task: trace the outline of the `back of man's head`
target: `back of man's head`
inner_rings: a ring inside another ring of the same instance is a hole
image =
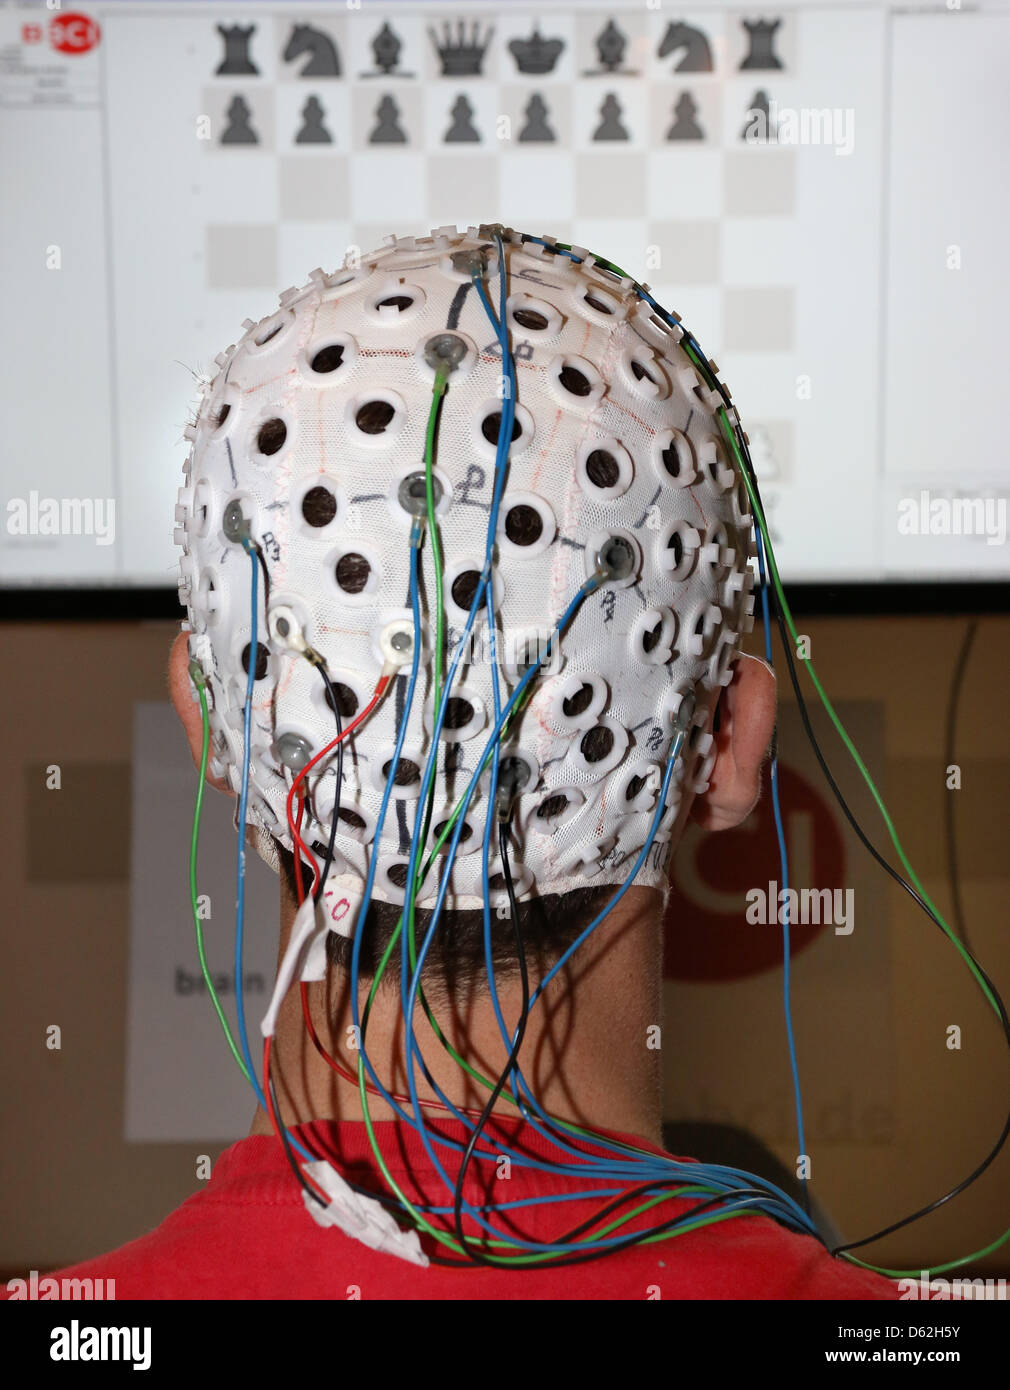
[[[488,939],[497,970],[515,967],[514,910],[531,949],[549,960],[570,944],[633,872],[637,886],[665,888],[667,859],[688,800],[706,789],[714,758],[711,717],[751,617],[751,514],[716,414],[725,404],[685,353],[679,328],[658,315],[628,280],[584,254],[485,228],[398,239],[331,276],[319,271],[223,354],[201,397],[178,507],[182,597],[190,614],[189,652],[210,692],[211,774],[240,794],[248,760],[248,818],[258,850],[296,890],[296,851],[305,881],[325,871],[331,960],[346,962],[353,932],[363,932],[361,969],[375,970],[411,885],[420,928],[437,902],[443,911],[429,957],[449,979],[484,970]],[[494,323],[504,273],[505,323]],[[667,764],[679,734],[682,748],[668,779]],[[244,714],[252,659],[252,701]]]

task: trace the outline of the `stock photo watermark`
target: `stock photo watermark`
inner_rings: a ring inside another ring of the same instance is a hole
[[[34,489],[25,497],[8,498],[6,509],[6,531],[13,537],[93,536],[96,545],[107,546],[114,543],[116,536],[116,500],[112,498],[64,498],[43,497]]]
[[[897,504],[897,528],[900,535],[961,536],[984,538],[986,545],[1004,545],[1007,536],[1006,497],[990,495],[983,496],[962,494],[937,495],[923,488],[917,496],[900,498]]]

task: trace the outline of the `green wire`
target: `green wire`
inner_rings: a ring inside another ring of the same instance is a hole
[[[961,956],[998,1018],[1000,1014],[996,1000],[968,952],[935,906],[908,859],[887,808],[867,768],[822,685],[810,658],[802,658],[818,695],[837,732],[864,779],[879,810],[900,861],[919,894]],[[734,456],[760,530],[778,602],[794,644],[799,645],[798,634],[782,586],[764,515],[723,405],[717,413],[721,427]],[[430,416],[426,449],[428,512],[438,584],[436,688],[441,695],[442,600],[441,561],[435,525],[431,481],[431,464],[438,399],[444,387],[436,376],[436,399]],[[403,1195],[386,1166],[374,1138],[364,1081],[364,1067],[359,1055],[359,1086],[370,1141],[388,1183],[425,1231],[458,1251],[456,1241],[433,1228]],[[421,997],[428,1019],[447,1052],[480,1084],[490,1090],[493,1084],[461,1058],[442,1033],[422,993]],[[415,862],[415,897],[444,841],[450,833],[463,805],[459,802],[447,822],[419,876]],[[930,1270],[937,1273],[957,1268],[991,1253],[1010,1240],[1010,1229],[985,1248]],[[755,1213],[741,1211],[714,1214],[677,1230],[643,1239],[643,1245],[733,1217]],[[365,1011],[366,1018],[385,967],[399,937],[402,925],[402,919],[388,944],[373,982]],[[686,341],[680,344],[711,388],[718,384],[706,360],[698,355]],[[590,1240],[601,1236],[673,1194],[663,1194],[603,1228]],[[921,1271],[894,1271],[869,1264],[846,1252],[841,1252],[850,1262],[890,1277],[917,1276]],[[409,931],[408,944],[412,967],[417,963],[414,936],[414,900],[408,910]],[[595,255],[594,262],[625,279],[633,279],[611,261]],[[571,1133],[598,1139],[596,1133],[562,1120],[556,1122]],[[516,1258],[508,1263],[535,1263],[555,1257],[550,1255]],[[644,1153],[649,1151],[628,1145],[630,1152]],[[569,244],[557,242],[562,249],[573,250]],[[515,1106],[514,1097],[505,1094],[505,1098]],[[490,754],[482,760],[481,771]]]
[[[908,859],[891,818],[870,773],[841,721],[819,679],[812,661],[808,658],[800,658],[835,729],[860,772],[881,814],[893,845],[908,876],[946,936],[957,949],[999,1019],[1000,1011],[992,992],[960,940],[952,931],[926,891]],[[760,527],[764,547],[778,602],[794,644],[799,647],[799,638],[788,603],[785,597],[761,505],[744,463],[735,434],[729,425],[725,407],[720,407],[717,413],[724,434],[730,446],[739,472],[745,484],[754,514]],[[987,1255],[1010,1240],[1010,1228],[989,1245],[963,1257],[936,1267],[936,1272],[958,1268]],[[894,1271],[865,1262],[843,1250],[842,1255],[851,1262],[889,1277],[917,1277],[922,1271]]]
[[[989,1003],[999,1018],[999,1008],[989,988],[971,957],[959,939],[952,931],[927,893],[907,857],[890,816],[870,773],[835,710],[817,675],[813,662],[808,658],[801,658],[822,703],[838,734],[863,777],[882,816],[891,840],[905,870],[923,900],[935,916],[945,935],[955,945]],[[761,527],[765,550],[779,603],[794,644],[799,646],[799,637],[783,591],[764,516],[753,485],[744,465],[735,436],[727,423],[725,407],[720,407],[718,414],[722,428],[733,451],[739,470],[747,488],[752,507]]]
[[[192,830],[189,875],[190,894],[200,966],[213,1005],[232,1054],[246,1080],[250,1080],[246,1065],[237,1047],[219,1000],[206,960],[202,920],[199,913],[197,886],[197,861],[199,833],[209,754],[209,717],[204,676],[196,662],[190,664],[190,674],[197,689],[201,708],[202,730],[201,756]]]

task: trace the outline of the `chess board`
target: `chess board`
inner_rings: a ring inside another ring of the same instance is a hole
[[[785,572],[809,579],[874,563],[861,486],[873,476],[878,445],[878,362],[872,334],[857,352],[837,328],[855,310],[871,323],[878,313],[884,32],[883,10],[739,10],[708,5],[676,15],[640,3],[568,6],[550,13],[526,4],[369,2],[357,10],[284,4],[119,6],[104,11],[105,87],[117,287],[119,393],[123,399],[151,399],[152,341],[147,317],[123,312],[141,287],[172,357],[204,371],[213,352],[235,339],[242,319],[269,313],[278,290],[379,245],[390,232],[424,234],[433,226],[497,221],[587,247],[618,263],[682,316],[726,378],[748,429]],[[124,457],[166,453],[167,421],[135,415],[125,423]],[[150,535],[170,498],[147,484],[125,503],[137,535]],[[841,471],[853,483],[825,518],[817,494]],[[815,141],[796,130],[797,113],[817,108],[830,118]],[[859,115],[851,149],[845,149],[844,112]],[[179,375],[177,429],[192,382]]]

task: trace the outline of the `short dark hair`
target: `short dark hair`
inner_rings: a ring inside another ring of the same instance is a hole
[[[531,976],[537,978],[558,959],[618,891],[618,886],[586,884],[564,893],[535,896],[518,903],[519,925]],[[437,996],[471,984],[486,972],[483,911],[479,908],[442,912],[437,933],[426,956],[422,979],[427,993]],[[362,978],[372,979],[401,916],[401,906],[372,899],[365,923],[359,967]],[[491,916],[491,951],[496,980],[515,978],[519,973],[516,937],[511,915],[501,919],[493,909]],[[330,965],[350,971],[353,940],[331,931],[327,935],[327,957]],[[296,898],[294,853],[278,845],[282,870],[290,896]],[[399,945],[393,950],[382,977],[382,984],[399,984],[401,956]],[[415,911],[415,938],[422,941],[432,918],[430,908]],[[311,870],[303,864],[303,889],[310,892]]]

